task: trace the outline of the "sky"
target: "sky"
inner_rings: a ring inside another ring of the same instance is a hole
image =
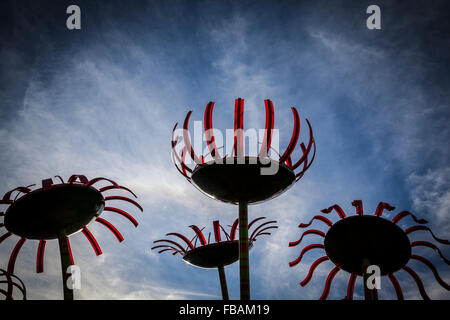
[[[85,174],[88,178],[107,177],[133,190],[144,209],[143,213],[130,205],[120,204],[140,222],[137,228],[118,215],[106,212],[102,214],[120,230],[126,240],[119,244],[109,231],[96,222],[89,226],[104,252],[97,258],[88,242],[80,232],[70,237],[75,263],[81,268],[82,288],[75,292],[76,299],[221,299],[217,271],[196,268],[183,262],[179,255],[159,254],[151,250],[152,242],[172,231],[194,236],[188,226],[194,224],[212,231],[212,221],[219,220],[227,229],[237,217],[237,207],[210,199],[196,189],[177,172],[171,160],[170,132],[176,122],[181,123],[189,110],[194,110],[190,120],[202,120],[205,106],[210,100],[215,102],[213,121],[219,129],[233,128],[234,99],[245,98],[244,128],[264,128],[264,99],[272,99],[275,109],[275,126],[280,132],[280,149],[288,145],[293,126],[291,105],[299,110],[303,129],[308,118],[312,126],[317,147],[316,159],[302,179],[282,195],[269,201],[249,207],[249,219],[261,216],[278,221],[279,228],[268,237],[258,239],[250,253],[251,293],[253,299],[319,299],[328,273],[335,266],[330,262],[321,263],[307,287],[300,286],[312,262],[324,254],[318,250],[310,251],[296,268],[287,264],[300,254],[301,246],[289,248],[287,244],[300,238],[299,223],[306,223],[322,209],[338,203],[349,216],[355,214],[352,200],[362,200],[366,214],[372,214],[381,200],[397,208],[382,215],[388,218],[405,209],[429,221],[428,226],[441,238],[450,239],[450,155],[448,145],[450,134],[449,12],[445,1],[320,1],[28,1],[3,1],[0,5],[0,151],[0,195],[18,186],[29,185],[57,175],[67,179],[73,174]],[[44,273],[35,274],[37,241],[27,241],[18,257],[15,272],[25,282],[29,299],[62,299],[62,285],[57,241],[49,241],[46,248]],[[418,262],[409,262],[423,280],[431,299],[450,299],[450,293],[438,285],[430,270]],[[421,299],[416,284],[406,272],[399,270],[396,274],[407,299]],[[429,247],[414,250],[433,262],[446,282],[450,284],[450,269]],[[336,275],[328,299],[345,298],[349,275],[342,271]],[[66,7],[75,3],[81,8],[81,30],[67,30]],[[239,299],[238,263],[226,268],[230,299]],[[366,8],[373,3],[381,8],[381,30],[368,30]],[[19,238],[12,236],[0,244],[0,267],[6,268],[10,253]],[[383,278],[380,299],[392,299],[396,297],[391,283]],[[434,241],[428,233],[420,231],[410,237],[414,240]],[[363,299],[362,281],[360,277],[355,288],[355,299]],[[399,225],[404,228],[414,225],[412,218],[405,218]],[[450,246],[438,245],[444,255],[450,257]],[[303,245],[321,241],[319,237],[309,236]],[[318,221],[312,225],[326,231]],[[329,219],[337,221],[337,215],[330,214]],[[302,129],[301,140],[308,138]]]

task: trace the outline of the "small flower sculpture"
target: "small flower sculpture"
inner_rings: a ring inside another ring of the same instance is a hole
[[[214,242],[210,241],[211,232],[208,235],[208,239],[206,239],[201,229],[194,224],[189,227],[194,231],[195,235],[191,240],[182,234],[176,233],[169,233],[165,236],[174,236],[183,241],[184,245],[176,241],[169,239],[163,239],[154,241],[154,243],[162,243],[151,248],[152,250],[159,249],[158,253],[171,252],[175,255],[180,254],[185,262],[200,268],[217,268],[219,272],[219,277],[222,293],[223,300],[229,300],[224,267],[235,262],[239,259],[239,241],[235,239],[238,223],[238,219],[236,219],[232,226],[228,234],[218,221],[213,221]],[[262,235],[271,235],[268,230],[277,228],[276,221],[267,221],[254,228],[249,240],[251,247],[258,237]],[[259,220],[265,219],[265,217],[259,217],[249,223],[249,229]],[[224,240],[221,234],[221,230],[223,231],[225,238]]]

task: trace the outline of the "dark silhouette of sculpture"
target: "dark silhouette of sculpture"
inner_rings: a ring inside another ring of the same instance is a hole
[[[44,257],[45,247],[48,240],[57,239],[59,244],[63,278],[64,299],[73,300],[73,290],[68,287],[67,281],[70,276],[66,270],[74,264],[70,245],[69,236],[80,231],[86,236],[93,248],[96,255],[102,254],[101,249],[94,236],[86,226],[93,221],[101,224],[107,228],[115,235],[119,242],[123,241],[123,236],[111,223],[100,216],[102,212],[107,211],[117,213],[128,219],[136,228],[138,223],[130,214],[118,208],[104,205],[113,200],[119,200],[129,202],[143,211],[142,207],[135,201],[129,198],[121,196],[103,196],[103,193],[114,189],[126,191],[137,197],[130,189],[119,185],[113,181],[105,178],[95,178],[89,181],[84,175],[72,175],[65,183],[61,177],[57,176],[61,183],[55,185],[52,179],[42,180],[42,187],[34,190],[29,188],[35,185],[16,188],[6,193],[0,203],[9,205],[5,212],[0,213],[4,218],[4,222],[0,226],[8,231],[0,237],[0,243],[12,235],[16,235],[20,237],[11,254],[7,268],[9,274],[13,275],[16,259],[26,239],[39,241],[36,264],[36,271],[39,273],[44,271]],[[97,190],[93,185],[103,180],[110,184]],[[13,192],[17,192],[16,196],[12,198]]]
[[[290,247],[298,246],[306,235],[316,235],[325,239],[323,244],[317,243],[311,244],[305,247],[297,258],[289,263],[290,267],[297,265],[308,251],[315,249],[324,249],[327,253],[313,262],[306,277],[299,285],[303,286],[307,285],[311,279],[314,271],[322,262],[330,260],[335,266],[330,272],[327,278],[321,299],[327,299],[333,279],[341,269],[351,274],[348,283],[346,299],[352,299],[355,283],[358,276],[363,276],[365,300],[378,300],[377,288],[367,288],[368,277],[367,266],[374,265],[379,267],[382,276],[387,276],[393,285],[398,299],[403,301],[403,295],[401,287],[394,273],[400,270],[406,271],[416,283],[423,299],[429,300],[421,279],[413,269],[407,265],[409,261],[413,260],[422,262],[431,270],[437,281],[445,290],[450,290],[450,286],[442,280],[433,264],[427,259],[422,256],[412,253],[412,249],[419,247],[427,247],[435,250],[446,264],[450,264],[435,244],[425,241],[416,241],[410,242],[408,235],[417,231],[428,231],[437,242],[448,245],[450,241],[437,238],[430,229],[422,224],[428,223],[423,219],[419,219],[408,211],[399,212],[391,221],[381,217],[384,210],[392,211],[396,208],[384,202],[379,203],[374,215],[364,215],[362,201],[356,199],[352,204],[356,209],[356,215],[347,216],[340,206],[336,204],[321,211],[326,214],[334,210],[339,215],[340,220],[333,224],[329,219],[322,215],[317,215],[307,224],[300,224],[299,228],[307,228],[316,220],[321,221],[330,228],[326,233],[316,229],[309,229],[304,232],[298,241],[288,243]],[[418,224],[404,230],[397,224],[408,215]]]
[[[162,243],[151,248],[152,250],[159,249],[158,253],[171,252],[175,255],[180,254],[185,262],[200,268],[218,268],[222,296],[224,300],[229,300],[229,298],[224,267],[234,263],[239,259],[239,241],[235,238],[239,220],[236,218],[228,234],[218,221],[213,221],[214,242],[210,241],[211,232],[206,239],[201,229],[194,224],[189,227],[195,232],[195,236],[191,240],[182,234],[176,233],[169,233],[165,236],[174,236],[183,241],[184,245],[172,239],[163,239],[154,241],[154,243]],[[249,247],[252,247],[257,238],[262,235],[270,235],[269,229],[279,228],[275,225],[276,221],[267,221],[254,228],[249,240]],[[266,217],[259,217],[250,222],[248,228],[250,229],[256,222]],[[225,236],[225,240],[221,233],[221,229]]]

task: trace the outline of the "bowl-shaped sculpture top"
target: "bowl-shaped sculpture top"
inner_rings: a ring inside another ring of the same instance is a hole
[[[254,203],[263,201],[274,197],[280,194],[295,182],[295,174],[290,168],[283,164],[280,164],[275,160],[266,157],[269,163],[263,164],[258,157],[247,157],[239,159],[235,157],[230,161],[228,157],[221,164],[214,161],[209,162],[197,167],[192,173],[191,180],[196,187],[209,196],[215,199],[235,204],[244,201],[248,203]],[[270,171],[270,168],[276,168],[275,172],[271,172],[271,174],[264,174],[264,167]]]
[[[230,241],[224,241],[217,243],[213,243],[193,249],[184,254],[183,259],[186,262],[197,267],[204,268],[216,268],[220,266],[226,266],[234,263],[239,260],[239,240],[234,240]],[[250,243],[248,248],[252,248],[252,243]]]
[[[382,275],[386,275],[397,271],[404,267],[408,262],[411,256],[411,245],[407,234],[396,224],[388,220],[374,216],[368,215],[348,217],[337,222],[330,228],[325,237],[324,243],[326,252],[331,261],[347,272],[354,273],[362,275],[362,267],[364,258],[371,262],[370,263],[379,267]]]
[[[236,204],[240,202],[255,203],[264,201],[280,194],[301,178],[313,162],[316,149],[312,129],[308,120],[306,120],[309,130],[309,140],[307,146],[300,142],[301,156],[296,162],[291,157],[299,139],[300,131],[300,118],[296,109],[292,107],[294,126],[289,144],[283,153],[271,152],[274,128],[274,114],[273,103],[269,100],[265,100],[266,114],[266,121],[264,135],[254,146],[260,144],[260,148],[251,156],[244,154],[244,133],[243,129],[244,107],[244,99],[238,98],[235,102],[234,133],[234,143],[231,151],[227,151],[228,155],[222,155],[216,145],[216,139],[212,123],[212,115],[214,102],[209,102],[205,110],[204,123],[204,133],[209,150],[207,154],[197,155],[192,146],[188,126],[192,110],[188,113],[183,125],[183,129],[177,129],[177,124],[173,127],[172,140],[172,153],[174,162],[177,169],[187,180],[208,196],[226,202]],[[194,137],[197,147],[203,142],[203,135]],[[177,130],[183,131],[177,135]],[[188,163],[187,158],[193,162]],[[297,168],[301,169],[296,173]]]

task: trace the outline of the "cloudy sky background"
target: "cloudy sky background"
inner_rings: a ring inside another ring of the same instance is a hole
[[[389,202],[398,209],[383,216],[391,217],[405,209],[430,221],[429,225],[440,238],[450,238],[449,95],[449,21],[444,1],[412,1],[398,6],[389,1],[278,2],[244,1],[107,1],[20,1],[1,3],[0,90],[0,193],[56,175],[68,178],[72,173],[108,177],[136,192],[145,213],[123,204],[140,223],[137,229],[122,217],[105,211],[104,216],[122,232],[126,240],[120,244],[108,230],[94,222],[90,227],[104,253],[97,258],[82,233],[70,237],[74,258],[82,273],[82,289],[76,292],[77,299],[221,299],[217,271],[198,269],[184,263],[180,257],[149,251],[153,241],[172,231],[194,236],[188,225],[195,224],[212,230],[212,220],[219,219],[224,226],[231,225],[237,215],[237,207],[211,200],[192,187],[174,168],[170,156],[170,135],[174,122],[182,122],[187,112],[193,110],[192,120],[202,120],[204,108],[209,101],[215,101],[214,124],[220,129],[233,128],[234,98],[245,98],[245,128],[264,128],[264,99],[271,98],[275,107],[275,127],[280,129],[281,148],[287,146],[293,126],[290,105],[298,108],[301,117],[310,119],[317,144],[316,160],[302,180],[280,197],[249,208],[250,219],[261,216],[279,220],[279,228],[268,238],[260,237],[251,252],[251,289],[253,299],[317,299],[321,295],[327,274],[333,267],[331,262],[321,263],[309,285],[303,288],[297,284],[304,279],[312,262],[324,254],[318,250],[310,251],[298,266],[289,269],[288,263],[297,257],[302,247],[288,248],[288,242],[298,240],[302,230],[297,227],[300,222],[307,222],[322,209],[337,203],[349,214],[354,214],[353,200],[362,199],[366,213],[373,213],[379,201]],[[44,274],[35,274],[37,241],[27,241],[17,259],[15,272],[26,283],[29,299],[62,299],[60,266],[57,241],[49,241],[46,248]],[[450,299],[450,294],[438,285],[429,269],[418,262],[409,263],[422,277],[431,299]],[[66,29],[66,7],[78,3],[82,14],[82,30],[70,31]],[[366,25],[366,7],[378,3],[382,12],[382,30],[367,30]],[[431,248],[413,249],[434,262],[445,282],[450,283],[450,269]],[[334,279],[329,299],[344,299],[349,275],[341,271]],[[412,278],[403,270],[396,274],[408,299],[419,299],[420,295]],[[230,298],[239,299],[238,268],[237,264],[226,268]],[[0,266],[6,268],[10,253],[19,238],[11,236],[0,245]],[[395,293],[389,281],[383,280],[380,298],[395,299]],[[416,232],[412,239],[434,241],[427,232]],[[362,280],[358,279],[354,298],[362,298]],[[401,227],[413,226],[412,218],[404,218]],[[450,257],[450,247],[439,245],[445,256]],[[304,245],[322,240],[310,235]],[[313,225],[326,231],[319,221]],[[337,214],[329,217],[336,222]]]

